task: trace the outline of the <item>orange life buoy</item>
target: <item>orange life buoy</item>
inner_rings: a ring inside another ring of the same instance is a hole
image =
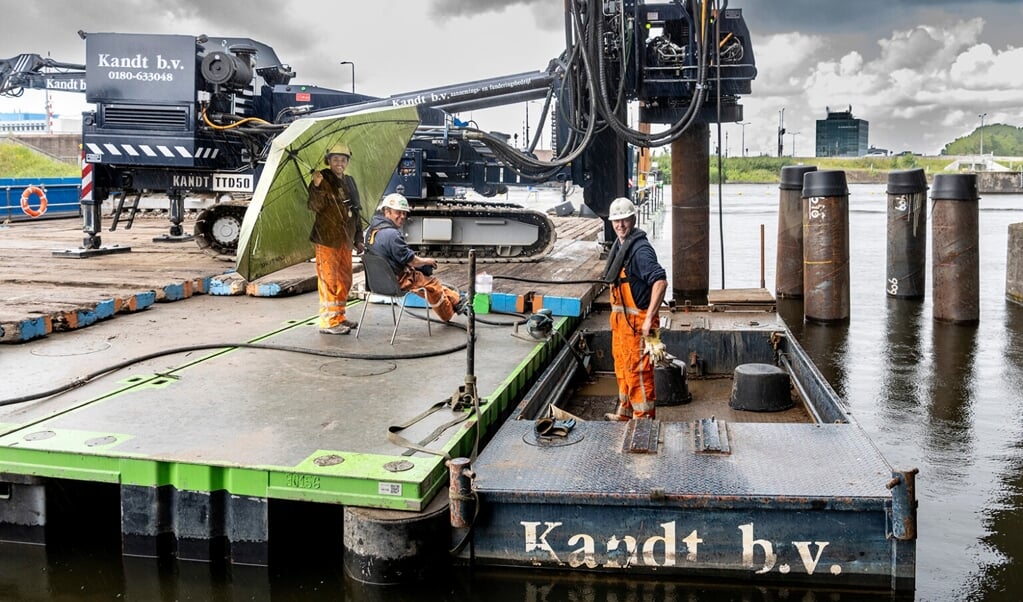
[[[34,218],[40,216],[46,212],[47,208],[47,199],[43,190],[35,186],[30,186],[26,188],[21,196],[21,207],[24,213]],[[39,209],[32,208],[30,204],[30,199],[33,194],[37,195],[39,199]]]

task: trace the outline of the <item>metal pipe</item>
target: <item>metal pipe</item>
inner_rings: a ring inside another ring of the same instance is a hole
[[[823,424],[823,420],[818,410],[811,401],[812,397],[810,397],[808,393],[800,381],[796,376],[789,360],[786,354],[779,354],[779,361],[790,376],[792,382],[801,398],[804,402],[804,406],[809,410],[816,424]]]
[[[476,501],[471,489],[471,466],[469,458],[459,457],[444,462],[449,470],[449,502],[450,522],[452,527],[458,529],[468,528],[471,524],[475,509]]]
[[[934,319],[956,323],[975,323],[979,321],[979,213],[976,174],[940,174],[935,176],[932,191],[932,238],[933,258],[932,262],[933,288],[932,294]]]
[[[471,377],[473,385],[475,384],[474,367],[475,345],[476,334],[475,329],[475,311],[473,305],[475,293],[476,269],[476,258],[475,249],[470,249],[468,254],[469,266],[469,280],[467,297],[465,301],[465,305],[467,309],[467,363],[466,380],[468,385]]]
[[[892,470],[893,478],[885,485],[892,492],[892,531],[891,536],[899,540],[906,540],[911,541],[917,539],[917,508],[918,504],[915,494],[915,476],[919,471],[916,467],[907,471]]]
[[[888,174],[887,196],[887,271],[885,287],[887,296],[904,299],[923,299],[926,279],[926,197],[927,183],[924,169],[893,171]]]
[[[801,194],[804,176],[808,172],[817,170],[816,166],[784,166],[780,173],[778,219],[776,261],[776,278],[775,291],[778,298],[790,298],[801,299],[803,295],[803,234]]]
[[[760,288],[766,288],[765,275],[765,228],[764,224],[760,224]]]
[[[850,316],[849,212],[848,189],[844,171],[815,171],[805,174],[802,193],[804,242],[803,259],[804,285],[804,314],[806,319],[822,322],[846,322]]]
[[[672,196],[671,202],[672,212],[672,298],[679,304],[703,305],[707,303],[709,287],[709,223],[710,219],[709,196],[709,151],[707,142],[710,127],[706,124],[695,124],[671,144]]]

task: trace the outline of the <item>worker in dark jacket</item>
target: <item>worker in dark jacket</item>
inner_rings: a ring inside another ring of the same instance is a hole
[[[666,272],[658,262],[656,254],[644,231],[636,228],[636,207],[628,198],[617,198],[610,204],[608,217],[617,236],[608,257],[603,280],[610,283],[612,311],[610,322],[612,333],[612,350],[619,392],[617,410],[604,416],[607,420],[624,421],[634,418],[655,418],[654,366],[649,355],[644,353],[645,337],[658,337],[659,309],[663,301],[667,286]]]
[[[360,253],[364,250],[359,192],[354,178],[345,173],[351,158],[351,151],[346,144],[335,144],[325,154],[326,169],[314,171],[309,189],[307,207],[317,215],[309,239],[314,243],[319,297],[319,326],[321,334],[348,334],[358,323],[346,319],[346,307],[353,278],[352,260],[353,250]]]
[[[396,276],[401,290],[419,293],[419,288],[425,288],[427,302],[442,321],[450,321],[456,313],[464,313],[466,308],[459,292],[443,285],[439,279],[431,274],[437,265],[436,259],[419,257],[408,245],[402,231],[410,211],[410,207],[406,198],[399,193],[391,193],[383,199],[366,232],[366,251],[386,258]]]

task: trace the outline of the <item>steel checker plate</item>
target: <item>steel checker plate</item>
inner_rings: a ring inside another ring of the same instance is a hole
[[[578,444],[550,449],[523,444],[523,431],[533,427],[530,421],[511,421],[504,425],[476,462],[476,490],[492,501],[530,497],[578,496],[579,503],[607,503],[612,497],[623,503],[648,503],[651,492],[660,491],[669,496],[706,496],[769,497],[795,500],[872,498],[885,501],[891,498],[885,486],[891,477],[891,469],[858,426],[845,424],[829,425],[795,424],[728,423],[731,454],[695,454],[692,423],[661,423],[662,443],[657,454],[622,454],[626,427],[622,423],[584,422],[575,425],[584,437]]]

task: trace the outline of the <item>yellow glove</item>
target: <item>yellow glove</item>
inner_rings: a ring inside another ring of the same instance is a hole
[[[660,339],[659,330],[653,330],[651,334],[644,337],[643,353],[649,355],[652,363],[659,364],[669,361],[665,345]]]

